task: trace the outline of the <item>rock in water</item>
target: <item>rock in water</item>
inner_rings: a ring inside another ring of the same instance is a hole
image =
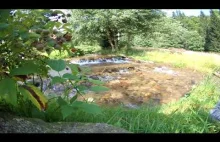
[[[39,119],[35,118],[26,118],[15,116],[5,112],[0,112],[0,133],[130,133],[129,131],[113,126],[103,123],[91,123],[61,122],[57,122],[49,123]]]

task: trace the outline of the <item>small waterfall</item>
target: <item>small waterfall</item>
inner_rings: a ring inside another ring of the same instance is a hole
[[[71,61],[71,63],[75,64],[84,65],[95,64],[110,63],[114,63],[118,64],[123,63],[127,63],[129,62],[128,58],[122,57],[118,56],[120,57],[103,58],[93,59],[81,59],[77,61]]]

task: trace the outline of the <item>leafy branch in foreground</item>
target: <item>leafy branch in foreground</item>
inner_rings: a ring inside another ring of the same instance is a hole
[[[72,39],[70,24],[67,23],[68,16],[61,11],[57,10],[0,10],[0,31],[1,29],[0,38],[0,100],[4,100],[16,108],[18,108],[26,102],[30,102],[40,111],[46,112],[52,101],[42,92],[42,87],[43,79],[48,76],[48,71],[52,69],[53,70],[59,72],[65,69],[67,64],[62,60],[51,60],[42,53],[50,54],[52,50],[69,50],[71,47],[71,37]],[[55,98],[61,110],[64,119],[69,115],[77,108],[85,110],[86,112],[99,113],[101,112],[100,108],[96,105],[77,101],[77,95],[85,93],[85,90],[90,88],[82,87],[81,82],[89,79],[85,76],[80,75],[77,67],[73,65],[69,65],[73,72],[62,76],[50,77],[52,80],[51,85],[59,83],[70,87],[65,89],[64,96],[56,97]],[[38,76],[41,80],[41,91],[38,87],[34,86],[34,76]],[[78,91],[73,98],[68,97],[68,93],[74,89]],[[96,87],[90,89],[97,92],[103,90],[103,87]],[[26,80],[33,78],[33,83]],[[33,106],[23,106],[28,109]],[[55,20],[51,20],[50,17],[55,17]],[[97,80],[92,82],[96,84]],[[62,22],[59,21],[60,17]]]

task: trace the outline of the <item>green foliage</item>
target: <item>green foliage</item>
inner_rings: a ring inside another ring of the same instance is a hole
[[[82,110],[88,113],[95,114],[100,114],[102,110],[101,109],[101,108],[94,104],[89,104],[84,102],[76,101],[70,105],[73,107],[80,108]]]
[[[14,108],[22,111],[27,115],[33,114],[36,115],[46,116],[47,109],[50,108],[51,101],[56,100],[56,96],[53,100],[48,100],[46,96],[36,87],[27,82],[26,79],[32,75],[37,75],[41,78],[47,76],[48,70],[48,66],[55,71],[59,72],[65,69],[67,64],[64,60],[58,59],[60,60],[49,59],[48,57],[53,50],[70,52],[69,51],[72,47],[71,41],[72,35],[71,36],[72,31],[70,28],[71,24],[69,24],[66,16],[61,10],[24,10],[0,10],[0,20],[1,18],[0,27],[1,32],[0,36],[0,99],[15,106]],[[78,88],[83,80],[88,80],[87,77],[80,73],[78,68],[74,65],[69,65],[73,70],[73,74],[66,74],[63,76],[50,78],[52,79],[51,85],[57,83],[66,84],[70,83],[71,87],[66,89],[61,98],[58,98],[58,108],[63,110],[63,118],[66,118],[74,108],[70,105],[77,101],[77,96],[82,94]],[[68,92],[72,89],[77,89],[77,94],[72,98],[68,98]],[[91,104],[91,112],[97,109]],[[86,109],[89,105],[82,104],[82,108]],[[57,21],[62,15],[62,22]],[[50,20],[51,15],[55,19],[54,21]],[[62,100],[67,103],[63,106]],[[81,50],[77,51],[81,54]],[[96,84],[101,82],[95,82]],[[103,90],[102,86],[100,90]],[[42,90],[42,83],[41,88]]]
[[[27,102],[27,99],[31,101],[40,111],[42,110],[46,110],[46,106],[48,101],[47,99],[41,91],[36,87],[32,85],[24,85],[19,87],[19,92],[21,93],[22,97],[24,97]]]
[[[80,49],[76,49],[76,51],[70,54],[72,58],[73,57],[76,57],[85,55],[87,53],[85,51]]]
[[[136,46],[147,47],[152,47],[152,44],[150,40],[142,35],[136,35],[134,38],[133,44]]]
[[[1,15],[2,18],[0,26],[2,31],[0,34],[0,48],[1,58],[2,56],[0,65],[2,70],[7,72],[8,71],[22,65],[25,60],[29,60],[34,59],[36,63],[36,61],[40,61],[45,65],[43,62],[46,57],[42,57],[40,52],[45,52],[49,53],[53,50],[56,49],[56,45],[62,45],[64,41],[64,38],[68,37],[61,32],[53,33],[53,29],[56,28],[59,30],[64,28],[64,32],[69,31],[67,23],[63,24],[56,21],[50,21],[49,17],[51,16],[52,10],[27,10],[2,10]],[[53,36],[58,37],[53,39]],[[62,14],[61,10],[59,13]],[[65,48],[67,47],[62,47]]]
[[[72,10],[72,14],[73,16],[71,20],[73,25],[76,30],[75,34],[77,35],[79,41],[80,40],[84,40],[84,39],[92,41],[106,41],[104,42],[108,43],[103,46],[107,48],[111,47],[113,51],[114,50],[118,49],[118,41],[117,37],[119,32],[122,35],[128,34],[129,35],[137,33],[146,33],[150,31],[151,27],[154,23],[153,24],[154,19],[156,19],[160,17],[162,13],[158,10],[153,9],[149,10],[139,9],[138,11],[137,9],[131,10],[111,9],[107,9],[95,10],[97,9],[89,10],[83,10],[79,9],[81,10]],[[130,40],[129,37],[128,40]],[[129,42],[131,41],[126,41]]]
[[[206,16],[201,10],[200,14],[199,19],[200,17],[199,21],[200,19],[199,24],[200,22],[200,28],[198,32],[199,32],[201,36],[205,39],[206,34],[206,30],[208,27],[210,18],[209,20],[209,16]]]
[[[74,111],[74,109],[69,105],[62,105],[61,108],[61,112],[64,120],[67,116],[68,116],[72,114]]]
[[[1,80],[0,83],[0,98],[1,100],[1,97],[5,98],[6,102],[7,102],[15,106],[17,106],[17,95],[16,84],[15,80],[14,80],[10,78],[5,78]]]
[[[56,77],[52,77],[51,85],[53,85],[59,83],[64,83],[66,80],[65,79],[61,77],[55,76]]]
[[[62,97],[58,97],[57,102],[60,106],[63,106],[68,104],[69,103],[65,101]]]
[[[164,17],[157,21],[154,31],[151,35],[147,36],[140,35],[136,35],[134,39],[134,46],[157,47],[163,47],[167,48],[169,47],[184,48],[190,50],[201,51],[203,50],[204,40],[199,34],[197,31],[191,31],[183,27],[181,23],[178,21],[174,19],[166,17]]]
[[[97,52],[101,50],[101,47],[97,45],[99,44],[97,43],[93,45],[91,44],[92,45],[87,45],[90,43],[85,43],[77,46],[75,46],[77,50],[78,49],[79,49],[83,51],[85,55],[86,54],[92,54]]]
[[[174,16],[173,18],[178,21],[183,25],[183,27],[191,31],[195,31],[199,32],[200,31],[202,27],[201,28],[200,17],[196,16],[185,16],[184,13],[180,13],[182,14],[176,14],[175,18]]]
[[[59,51],[58,50],[54,50],[47,56],[51,59],[62,59],[70,57],[70,56],[67,50],[63,50]]]
[[[66,79],[74,80],[78,80],[80,78],[76,76],[75,75],[66,73],[66,75],[65,73],[62,77]]]
[[[220,29],[219,31],[220,27],[220,20],[219,13],[216,11],[211,10],[210,13],[210,23],[206,31],[205,46],[205,51],[210,51],[219,52],[220,50]]]
[[[73,72],[72,74],[67,73],[62,76],[58,77],[52,77],[52,81],[51,84],[59,83],[64,84],[65,84],[69,81],[72,86],[72,89],[75,88],[77,92],[73,98],[66,97],[66,94],[64,94],[64,97],[58,97],[57,102],[59,106],[57,107],[61,109],[61,114],[62,112],[63,119],[65,119],[75,111],[75,108],[80,109],[81,109],[84,111],[91,113],[100,113],[100,108],[98,108],[98,106],[91,104],[89,104],[82,102],[77,101],[77,96],[86,93],[83,91],[90,90],[96,92],[108,91],[109,90],[107,87],[101,86],[93,86],[90,88],[87,87],[81,84],[82,81],[88,81],[94,84],[98,84],[99,85],[103,84],[103,82],[96,80],[89,79],[79,72],[79,70],[77,66],[73,64],[69,64],[70,68],[74,71]],[[61,71],[61,67],[59,67],[67,64],[62,60],[48,60],[48,65],[56,71],[58,72]],[[68,91],[69,91],[69,89],[65,90]]]
[[[97,92],[107,91],[110,90],[106,87],[102,86],[93,86],[89,89],[92,91]]]
[[[11,75],[27,75],[36,73],[40,73],[39,67],[40,66],[32,63],[28,63],[30,64],[24,64],[20,67],[16,68],[13,68],[10,72]]]
[[[64,119],[65,119],[76,111],[80,110],[88,113],[95,114],[100,114],[102,110],[101,109],[101,108],[96,105],[92,104],[84,103],[86,102],[75,101],[69,105],[65,103],[64,104],[64,100],[62,100],[61,111],[63,118]]]
[[[48,65],[54,70],[58,72],[64,70],[66,66],[65,61],[60,59],[58,60],[53,60],[51,59],[47,61]]]
[[[79,65],[75,64],[68,64],[68,65],[71,69],[72,70],[72,74],[75,75],[79,74]]]

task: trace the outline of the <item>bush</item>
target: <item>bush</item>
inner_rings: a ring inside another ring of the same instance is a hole
[[[198,32],[196,31],[189,31],[188,29],[184,28],[180,22],[175,20],[175,19],[165,17],[163,17],[160,22],[159,20],[155,26],[155,31],[151,34],[148,36],[135,35],[134,40],[134,45],[137,46],[160,47],[169,47],[182,48],[197,51],[203,51],[204,49],[204,38],[200,36]]]
[[[133,43],[135,46],[148,47],[152,46],[152,45],[151,41],[147,38],[143,37],[145,36],[140,35],[136,35],[134,38]]]

